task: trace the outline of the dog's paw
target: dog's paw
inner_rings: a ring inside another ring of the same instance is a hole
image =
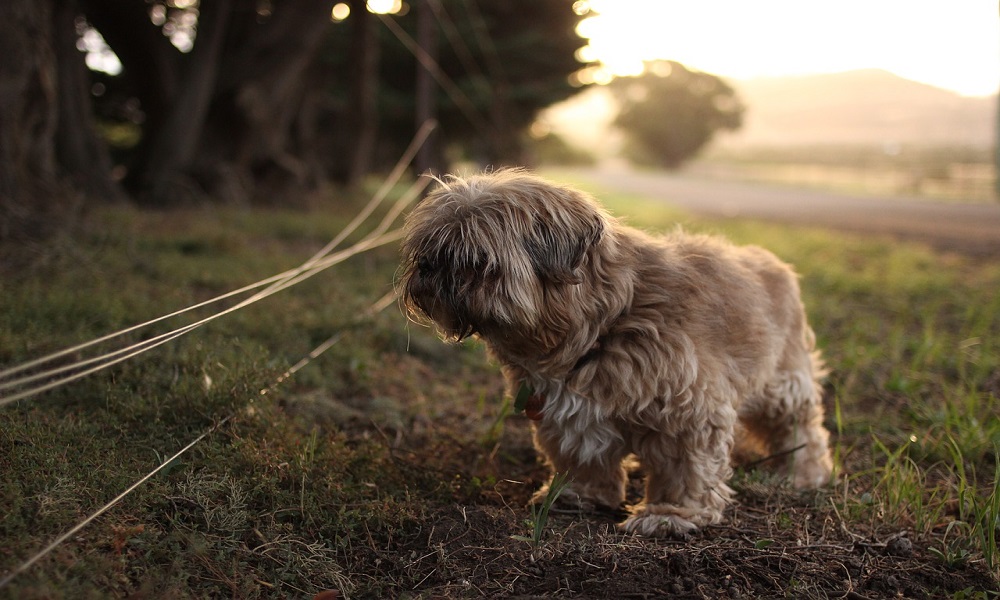
[[[722,520],[722,507],[705,506],[696,508],[663,503],[641,505],[636,512],[619,526],[623,531],[652,537],[670,537],[683,539],[703,526],[717,523]]]
[[[651,537],[665,537],[681,539],[685,539],[699,528],[696,524],[678,515],[647,513],[640,513],[630,517],[618,526],[625,532]]]
[[[832,464],[828,456],[823,459],[808,463],[795,464],[792,469],[792,483],[795,488],[801,490],[817,489],[825,486],[831,483],[832,475]]]

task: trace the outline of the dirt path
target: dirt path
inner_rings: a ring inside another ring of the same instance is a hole
[[[595,168],[566,171],[573,176],[611,190],[657,198],[696,213],[712,216],[752,218],[833,228],[871,234],[886,234],[927,243],[939,248],[986,258],[1000,258],[1000,204],[975,204],[941,203],[915,198],[881,198],[753,183],[713,180],[680,174],[635,171],[621,168]]]

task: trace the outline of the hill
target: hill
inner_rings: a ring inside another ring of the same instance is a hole
[[[954,92],[902,78],[884,70],[867,69],[830,74],[731,80],[748,108],[742,130],[719,140],[722,146],[774,146],[832,144],[837,145],[898,144],[988,146],[993,143],[995,97],[964,97]]]

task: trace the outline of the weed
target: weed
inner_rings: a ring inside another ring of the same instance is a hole
[[[959,510],[959,518],[966,529],[972,545],[982,553],[988,569],[1000,573],[1000,568],[997,541],[997,534],[1000,529],[1000,455],[994,446],[995,462],[991,487],[987,487],[985,495],[975,480],[968,478],[962,453],[958,444],[952,441],[952,457],[956,467],[957,479],[955,483],[955,493]]]
[[[512,400],[505,395],[501,403],[495,419],[484,435],[481,442],[483,446],[492,447],[498,443],[503,433],[505,424],[507,420],[514,412],[514,406]]]
[[[527,523],[531,529],[531,536],[511,535],[513,539],[530,543],[533,548],[537,548],[541,541],[548,519],[549,511],[569,482],[567,473],[556,473],[550,482],[546,496],[540,504],[531,504],[531,518]]]
[[[954,539],[956,538],[949,539],[949,535],[953,530],[956,531],[967,528],[966,524],[959,521],[952,521],[947,526],[940,542],[940,547],[929,547],[928,551],[944,563],[947,568],[954,569],[965,565],[971,557],[971,552],[966,546],[963,538]]]
[[[926,472],[907,453],[908,446],[913,443],[912,439],[892,449],[877,437],[873,436],[874,451],[881,454],[881,465],[875,469],[876,480],[875,487],[875,496],[879,499],[878,508],[880,516],[894,522],[910,526],[922,534],[928,534],[940,521],[946,507],[945,488],[933,486]]]
[[[914,420],[921,425],[923,433],[914,449],[922,457],[929,460],[958,459],[964,464],[979,465],[996,455],[995,448],[1000,442],[1000,403],[995,396],[984,394],[974,390],[959,390],[950,390],[941,404],[920,406],[914,409]]]

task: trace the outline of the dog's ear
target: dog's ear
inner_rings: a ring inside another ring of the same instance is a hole
[[[600,241],[604,234],[606,226],[605,219],[586,202],[573,202],[568,206],[562,205],[548,217],[535,220],[532,233],[525,242],[527,252],[539,277],[551,282],[576,284],[583,281],[580,267],[589,249]]]

